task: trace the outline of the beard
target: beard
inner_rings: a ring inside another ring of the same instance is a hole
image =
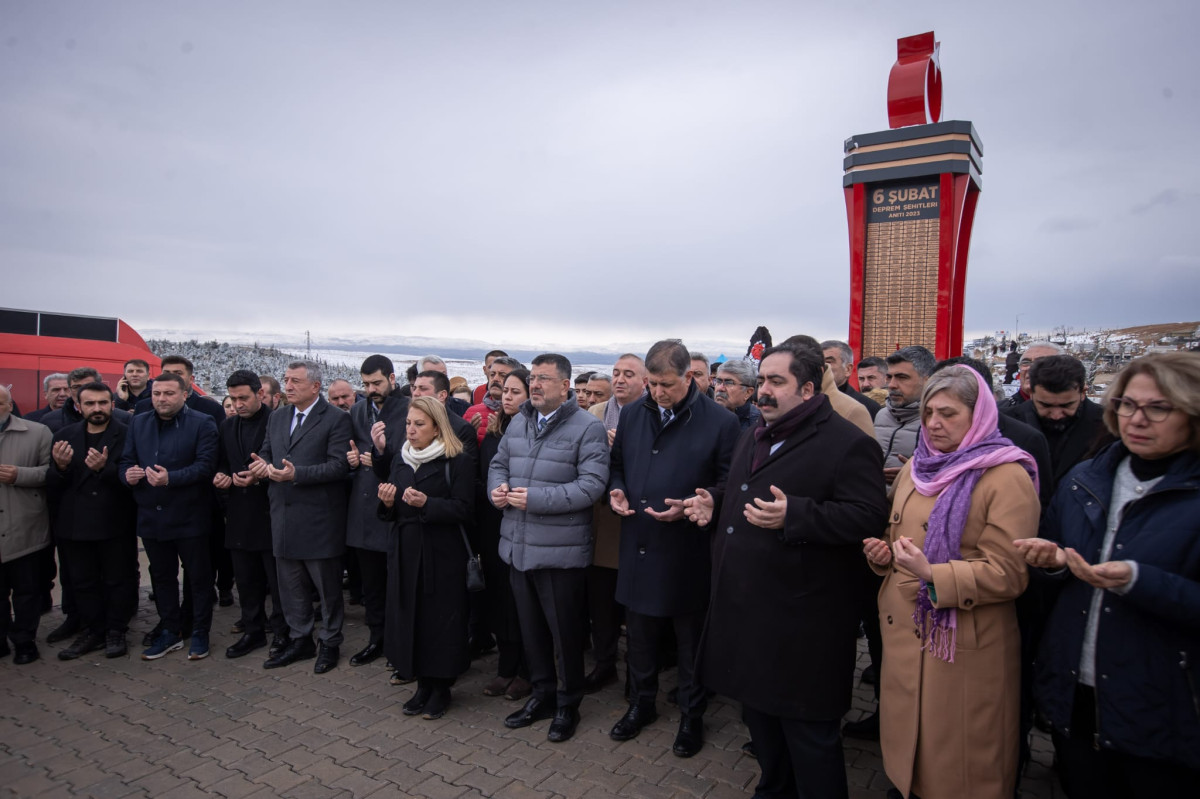
[[[111,418],[109,414],[101,412],[95,412],[88,416],[87,421],[89,424],[98,426],[107,423]]]
[[[1068,431],[1075,423],[1078,415],[1056,420],[1051,420],[1039,417],[1039,424],[1045,433],[1059,435]]]

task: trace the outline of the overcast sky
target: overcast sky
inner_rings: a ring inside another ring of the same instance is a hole
[[[268,331],[338,335],[381,334],[481,339],[496,343],[599,345],[664,337],[744,344],[759,323],[774,333],[845,337],[848,317],[848,243],[841,179],[844,138],[887,128],[886,87],[897,38],[933,29],[941,43],[946,119],[970,119],[984,142],[983,190],[970,252],[966,315],[967,336],[1000,329],[1109,326],[1200,319],[1200,46],[1200,7],[1194,1],[1010,3],[534,1],[482,2],[4,2],[0,7],[0,306],[123,317],[137,328]]]

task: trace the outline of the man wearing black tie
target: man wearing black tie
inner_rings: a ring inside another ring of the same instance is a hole
[[[313,672],[322,674],[337,666],[343,635],[342,559],[346,537],[347,496],[344,484],[349,470],[346,454],[352,436],[349,416],[321,398],[321,368],[312,361],[290,362],[284,376],[284,391],[291,408],[271,414],[261,452],[252,459],[250,470],[255,477],[272,481],[269,488],[273,551],[275,555],[281,603],[291,636],[286,649],[265,661],[264,668],[275,668],[317,656]],[[311,597],[314,587],[320,598],[323,616],[319,655],[312,639],[315,622]]]

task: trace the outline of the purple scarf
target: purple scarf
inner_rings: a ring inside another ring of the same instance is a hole
[[[958,365],[949,368],[964,369],[976,378],[980,387],[971,426],[956,450],[946,454],[930,447],[924,423],[911,462],[911,475],[916,491],[924,496],[937,496],[927,523],[924,552],[930,564],[939,564],[961,559],[961,539],[970,507],[971,494],[986,469],[1005,463],[1020,462],[1031,476],[1036,491],[1038,484],[1037,467],[1033,457],[1001,435],[997,426],[998,412],[995,400],[982,377],[969,367]],[[957,612],[956,608],[935,608],[930,598],[928,585],[922,580],[912,618],[920,633],[923,648],[947,662],[953,662],[956,644]]]

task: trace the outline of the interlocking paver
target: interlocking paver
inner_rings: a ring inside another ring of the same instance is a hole
[[[262,670],[262,657],[229,660],[216,656],[196,665],[174,656],[148,664],[137,659],[139,637],[157,621],[144,595],[129,638],[135,652],[129,658],[57,662],[48,646],[40,663],[20,668],[0,659],[0,791],[25,799],[90,796],[175,798],[220,796],[235,799],[424,796],[430,799],[605,799],[619,795],[628,799],[732,799],[751,795],[759,776],[756,762],[739,751],[748,739],[737,703],[714,697],[706,719],[706,746],[691,760],[676,759],[670,751],[678,723],[678,710],[664,698],[674,681],[674,672],[664,672],[658,704],[660,719],[633,741],[617,743],[607,733],[626,708],[618,685],[585,698],[576,737],[561,745],[546,741],[547,721],[514,732],[501,723],[521,703],[481,696],[481,688],[495,672],[496,655],[479,660],[455,683],[453,704],[445,718],[432,722],[400,714],[400,706],[414,688],[387,685],[387,670],[373,666],[313,675],[310,661],[280,670]],[[876,742],[845,740],[848,779],[854,799],[882,799],[889,787]],[[1062,796],[1050,768],[1054,751],[1040,733],[1033,741],[1034,758],[1022,786],[1025,799],[1057,799]],[[236,638],[227,631],[238,610],[217,608],[211,643],[218,654]],[[361,606],[349,606],[346,649],[353,650],[366,638]],[[874,709],[871,687],[856,686],[850,719]],[[56,611],[43,619],[42,635],[62,620]]]
[[[510,782],[510,778],[492,774],[480,767],[474,767],[456,779],[452,780],[453,784],[478,789],[484,796],[491,796]]]

